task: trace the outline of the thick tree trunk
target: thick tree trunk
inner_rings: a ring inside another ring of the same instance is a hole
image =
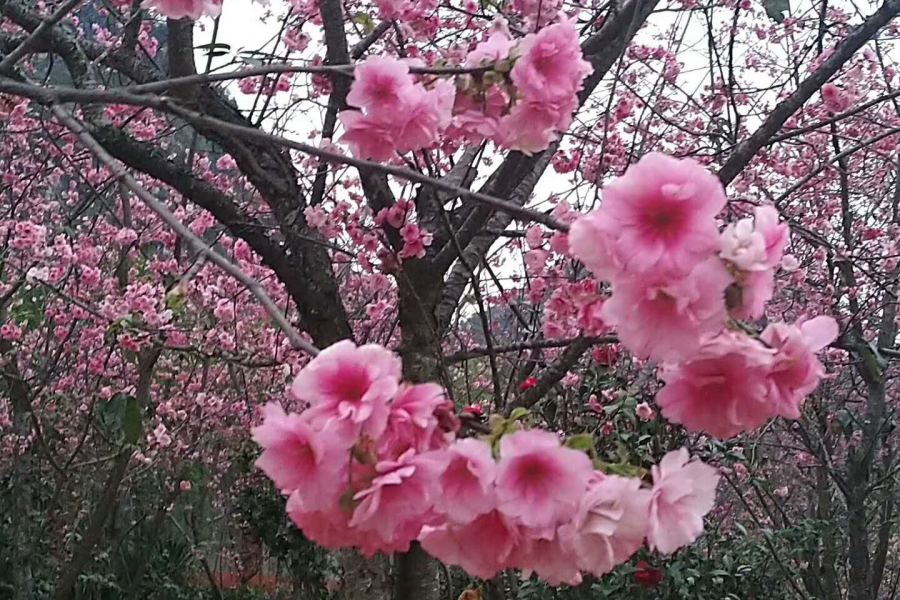
[[[440,299],[442,282],[422,261],[410,261],[404,264],[404,273],[398,278],[399,294],[399,312],[402,338],[400,353],[403,361],[403,379],[412,383],[440,380],[440,343],[435,310]],[[439,566],[437,561],[428,556],[416,542],[407,553],[397,556],[394,600],[438,600],[440,596]]]
[[[380,554],[370,559],[366,559],[356,551],[347,549],[340,552],[339,557],[344,573],[341,589],[338,593],[337,600],[390,600],[392,596],[392,582],[390,576],[390,562],[388,558]]]

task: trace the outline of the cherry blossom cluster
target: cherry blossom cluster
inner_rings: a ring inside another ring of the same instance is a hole
[[[570,124],[584,78],[592,72],[590,64],[583,60],[574,21],[563,21],[514,41],[502,21],[493,29],[488,38],[467,55],[465,66],[473,69],[473,73],[460,76],[456,85],[449,79],[436,79],[427,86],[410,73],[409,62],[386,56],[371,56],[357,66],[347,102],[357,110],[344,111],[339,115],[345,131],[342,140],[358,158],[389,161],[395,154],[418,150],[434,145],[441,134],[476,144],[488,138],[501,147],[531,153],[547,149]]]
[[[638,357],[661,362],[661,377],[667,384],[656,397],[665,417],[674,422],[724,438],[760,426],[773,415],[797,419],[803,398],[816,387],[825,370],[815,355],[837,338],[838,325],[831,317],[817,317],[792,324],[772,323],[758,336],[747,334],[734,319],[760,318],[774,290],[773,280],[789,236],[788,226],[781,222],[774,206],[758,206],[752,218],[743,219],[719,232],[715,217],[726,205],[725,191],[717,179],[695,161],[650,153],[604,188],[602,206],[573,223],[569,237],[570,249],[598,278],[611,283],[612,293],[600,312],[604,321],[615,328],[623,345]]]
[[[495,418],[493,433],[483,438],[456,438],[459,422],[444,389],[434,383],[416,384],[400,383],[400,359],[384,347],[342,341],[326,349],[302,369],[292,384],[293,395],[309,404],[303,412],[288,414],[277,403],[263,406],[264,422],[253,430],[253,439],[265,449],[256,463],[287,496],[287,513],[308,538],[328,548],[357,547],[365,554],[404,551],[417,539],[427,551],[447,564],[458,565],[474,576],[488,578],[507,566],[533,571],[552,584],[580,582],[582,571],[602,575],[626,560],[644,544],[667,554],[694,540],[703,531],[702,518],[713,506],[718,475],[715,469],[689,457],[684,449],[667,454],[653,470],[653,488],[644,488],[640,479],[608,475],[597,469],[586,451],[565,446],[555,433],[537,429],[522,429],[518,420]]]

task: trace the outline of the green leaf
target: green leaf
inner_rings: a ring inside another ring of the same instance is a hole
[[[518,421],[530,414],[529,410],[523,407],[519,407],[514,409],[511,414],[509,418],[510,421]]]
[[[352,18],[353,22],[361,26],[365,34],[371,33],[374,29],[374,22],[372,18],[369,14],[363,12],[359,12],[354,14]]]
[[[134,445],[138,442],[141,436],[142,426],[142,417],[140,407],[137,398],[128,395],[125,411],[123,425],[124,438],[126,443]]]
[[[593,439],[591,434],[584,433],[571,436],[566,440],[565,445],[567,447],[576,450],[588,452],[590,453],[593,449]]]
[[[786,17],[785,13],[790,14],[790,0],[764,0],[764,5],[768,16],[778,23],[782,23]]]

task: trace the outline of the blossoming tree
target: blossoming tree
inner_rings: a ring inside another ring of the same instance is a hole
[[[47,4],[0,0],[0,89],[5,137],[0,346],[5,397],[0,416],[11,515],[47,501],[47,520],[11,519],[7,557],[19,597],[28,597],[36,532],[46,525],[64,540],[51,597],[69,598],[100,544],[128,538],[113,526],[129,489],[156,488],[151,523],[192,490],[192,467],[202,465],[220,504],[235,487],[261,485],[259,479],[230,469],[252,435],[258,466],[285,497],[285,514],[308,539],[342,554],[345,596],[431,600],[440,594],[439,560],[482,580],[531,571],[552,586],[602,577],[643,549],[664,557],[695,541],[713,507],[724,461],[708,440],[760,436],[771,421],[821,419],[820,437],[804,437],[825,481],[846,494],[851,545],[845,585],[824,576],[804,581],[859,600],[877,597],[888,550],[871,553],[868,529],[873,486],[891,502],[898,458],[891,443],[890,365],[896,335],[897,107],[890,39],[900,2],[889,0],[857,16],[844,6],[813,5],[786,18],[775,2],[575,2],[301,1],[272,8],[278,36],[265,49],[235,54],[227,68],[212,68],[239,40],[220,41],[215,23],[209,45],[195,42],[198,27],[234,7],[204,0]],[[822,359],[838,372],[830,387],[865,382],[862,408],[829,406],[814,396],[827,372]],[[846,473],[835,473],[827,419],[837,419],[858,438],[844,456]],[[144,568],[123,563],[131,597],[137,595]],[[878,538],[888,549],[897,540],[888,508]],[[202,526],[183,535],[200,547]],[[652,421],[653,434],[632,435]],[[62,491],[45,500],[47,484]],[[209,56],[199,69],[195,49]]]

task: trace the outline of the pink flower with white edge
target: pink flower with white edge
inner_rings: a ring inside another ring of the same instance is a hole
[[[720,256],[742,270],[760,270],[765,269],[766,257],[766,245],[764,237],[754,229],[753,219],[745,218],[729,225],[723,232],[721,238],[721,247]]]
[[[496,475],[497,465],[492,455],[490,446],[481,440],[467,438],[455,442],[447,451],[448,464],[439,479],[441,493],[436,502],[436,510],[444,514],[449,520],[459,523],[468,523],[478,516],[489,512],[495,508],[496,502],[493,486]]]
[[[695,459],[691,461],[687,450],[683,448],[665,455],[660,463],[651,469],[654,483],[650,499],[647,540],[650,547],[666,555],[694,541],[703,532],[703,518],[714,506],[716,489],[719,479],[718,470]]]
[[[576,516],[568,527],[580,569],[601,577],[632,556],[643,545],[647,524],[646,520],[651,492],[641,489],[640,479],[606,476],[595,480],[581,499]]]
[[[422,530],[419,540],[423,548],[432,556],[446,564],[458,566],[471,575],[483,579],[490,579],[501,570],[510,566],[509,557],[521,540],[522,535],[518,527],[496,509],[478,517],[466,524],[446,524],[439,526],[425,526]]]
[[[720,255],[741,270],[748,271],[763,271],[776,267],[781,260],[784,248],[789,239],[789,229],[786,223],[780,223],[778,210],[770,206],[760,206],[755,209],[753,219],[746,218],[728,226],[722,233]]]
[[[525,526],[537,529],[553,528],[573,515],[593,470],[590,460],[585,454],[562,446],[558,437],[550,432],[538,430],[518,431],[503,437],[500,443],[500,457],[496,482],[498,506],[500,512]]]
[[[633,273],[656,271],[685,275],[713,254],[719,244],[715,218],[727,201],[721,182],[705,168],[691,159],[677,159],[658,153],[650,153],[605,187],[603,193],[603,203],[593,224],[611,240],[611,250],[626,271]]]
[[[353,500],[358,502],[349,525],[363,532],[370,532],[389,543],[395,543],[402,540],[408,543],[417,538],[423,525],[431,523],[434,516],[432,507],[440,492],[437,482],[443,468],[443,462],[433,453],[418,454],[413,450],[409,450],[397,459],[381,461],[375,466],[376,475],[369,485],[354,494]]]
[[[292,491],[302,487],[306,505],[317,508],[336,502],[338,494],[338,465],[343,461],[340,450],[329,446],[328,437],[315,431],[297,414],[286,414],[280,405],[272,403],[262,406],[263,423],[251,430],[253,440],[265,449],[255,463],[282,491]]]
[[[657,271],[620,279],[613,286],[613,294],[604,304],[601,314],[605,322],[617,330],[622,343],[637,356],[656,360],[675,361],[688,357],[698,349],[705,338],[718,333],[726,324],[725,290],[733,280],[719,259],[711,258],[698,266],[684,278],[672,279]]]
[[[371,344],[358,347],[351,341],[344,340],[325,349],[300,371],[292,386],[292,392],[298,398],[312,404],[303,414],[303,418],[314,428],[328,430],[348,447],[352,446],[358,436],[363,433],[377,439],[385,430],[389,414],[388,403],[398,390],[401,367],[400,359],[393,353],[379,345]]]
[[[839,330],[837,322],[831,317],[821,316],[792,325],[777,323],[770,324],[762,333],[761,339],[776,351],[774,364],[769,372],[768,379],[770,386],[769,396],[774,408],[775,414],[791,419],[799,419],[801,406],[805,397],[815,389],[819,381],[825,374],[825,369],[815,354],[829,345],[838,337]]]
[[[347,97],[347,103],[352,106],[365,109],[369,114],[376,113],[391,113],[412,92],[414,81],[409,72],[408,64],[393,57],[373,54],[354,68],[354,79]]]
[[[774,351],[745,335],[732,332],[724,332],[705,343],[693,357],[683,362],[664,366],[659,375],[666,384],[656,397],[656,404],[660,407],[663,416],[671,422],[684,425],[689,431],[703,431],[720,438],[727,438],[764,424],[774,413],[768,398],[768,376],[774,364]]]

